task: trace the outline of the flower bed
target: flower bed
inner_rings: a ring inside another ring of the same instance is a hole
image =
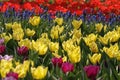
[[[23,2],[12,2],[15,0],[11,0],[6,2],[2,2],[0,8],[0,19],[1,17],[0,24],[0,79],[5,80],[63,80],[119,80],[120,76],[120,18],[120,6],[119,8],[120,1],[118,0],[101,1],[95,0],[87,1],[61,0],[50,1],[46,0],[37,0],[33,2],[27,2],[29,1]]]

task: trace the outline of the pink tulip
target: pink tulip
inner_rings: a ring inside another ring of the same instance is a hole
[[[74,65],[68,62],[64,62],[62,65],[62,67],[61,67],[63,72],[65,73],[70,72],[72,72],[74,69]]]

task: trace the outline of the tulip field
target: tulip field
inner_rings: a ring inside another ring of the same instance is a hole
[[[0,0],[0,80],[120,80],[120,0]]]

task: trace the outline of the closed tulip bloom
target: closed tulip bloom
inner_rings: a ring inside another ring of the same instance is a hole
[[[96,30],[97,32],[101,32],[102,28],[103,28],[103,24],[101,23],[97,23],[96,25],[95,23]]]
[[[25,46],[21,46],[23,47],[18,47],[17,49],[17,53],[20,55],[27,55],[28,52],[28,48]]]
[[[48,67],[40,66],[36,67],[38,68],[31,68],[31,72],[34,79],[44,79],[46,77],[48,69]]]
[[[54,66],[59,66],[60,68],[63,62],[62,58],[58,58],[54,57],[56,58],[52,58],[52,62]]]
[[[0,45],[0,55],[4,54],[6,48],[5,45]]]
[[[72,72],[74,69],[74,65],[68,62],[64,62],[62,65],[62,67],[61,67],[63,72],[65,73],[70,72]]]
[[[98,66],[93,65],[89,65],[84,67],[84,71],[86,72],[87,76],[90,80],[96,80],[96,77],[100,69],[100,67]]]
[[[90,58],[91,63],[95,64],[99,63],[99,62],[101,58],[101,54],[99,54],[95,53],[95,54],[92,55],[94,56],[89,55],[89,60]]]

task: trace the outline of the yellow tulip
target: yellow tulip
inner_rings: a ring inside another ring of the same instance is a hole
[[[12,30],[16,30],[17,29],[22,28],[21,25],[21,23],[15,22],[14,22],[12,26]]]
[[[16,67],[12,70],[16,73],[17,73],[19,78],[23,78],[27,76],[26,75],[29,69],[30,63],[30,61],[26,60],[28,61],[24,61],[23,64],[20,64],[16,65]]]
[[[72,51],[68,51],[68,56],[70,60],[72,63],[76,63],[80,62],[81,57],[80,48],[81,47],[77,47]]]
[[[59,35],[63,32],[64,28],[63,25],[61,28],[58,24],[57,26],[54,26],[52,27],[50,35],[52,39],[58,39]]]
[[[119,51],[115,53],[114,57],[119,61],[120,61],[120,49]]]
[[[63,18],[55,18],[55,23],[56,21],[58,25],[62,25],[63,23]]]
[[[30,49],[32,49],[32,42],[27,38],[25,39],[23,39],[18,42],[18,44],[20,47],[25,46]]]
[[[92,64],[96,64],[99,63],[99,62],[101,58],[101,54],[99,54],[95,53],[95,55],[94,53],[92,57],[90,54],[88,55],[90,60]]]
[[[24,35],[23,29],[22,28],[18,28],[18,29],[13,30],[13,37],[15,40],[19,40],[23,39]]]
[[[39,48],[38,53],[40,55],[45,55],[48,49],[48,46],[45,44],[41,44]]]
[[[59,50],[59,43],[57,42],[51,42],[50,41],[49,46],[50,51],[54,52]]]
[[[22,64],[20,64],[16,66],[13,70],[13,72],[17,73],[19,78],[24,78],[26,76],[27,72],[25,68],[25,66],[24,68]]]
[[[2,37],[5,41],[6,44],[11,38],[12,40],[12,35],[10,34],[7,35],[6,33],[2,33],[0,36],[1,39]]]
[[[115,44],[110,46],[110,48],[104,47],[103,46],[103,50],[110,58],[114,58],[115,57],[115,53],[118,52],[119,48],[117,43]]]
[[[97,37],[98,36],[92,33],[90,34],[86,37],[83,38],[87,46],[91,45],[89,44],[96,41]]]
[[[77,21],[79,20],[74,20],[73,19],[72,24],[75,29],[79,29],[80,25],[81,27],[82,21],[82,20]]]
[[[108,43],[108,39],[104,37],[99,36],[99,38],[98,38],[101,43],[105,45],[109,44]]]
[[[26,35],[28,36],[32,36],[36,33],[35,32],[34,30],[30,30],[28,27],[25,31],[26,31]]]
[[[39,25],[40,21],[40,16],[32,16],[34,17],[30,17],[29,22],[31,24],[34,26],[35,26]]]
[[[12,23],[5,23],[6,30],[7,28],[8,30],[12,28]]]
[[[59,33],[58,29],[54,26],[55,27],[52,27],[50,35],[52,39],[58,39],[59,35]]]
[[[62,45],[63,49],[68,52],[68,51],[72,50],[70,51],[74,50],[75,47],[73,43],[74,43],[72,39],[70,39],[68,40],[63,42]]]
[[[62,58],[63,62],[67,62],[67,57],[65,56]]]
[[[33,50],[38,51],[38,54],[41,55],[45,55],[48,49],[48,48],[47,44],[46,44],[42,42],[38,41],[34,42],[36,41],[32,41]]]
[[[47,74],[48,68],[48,67],[39,66],[36,68],[31,68],[31,72],[34,79],[44,79]]]
[[[58,58],[62,57],[58,54],[58,51],[54,51],[56,52],[52,52],[52,55],[57,58]]]
[[[9,73],[12,68],[12,60],[9,61],[7,60],[2,59],[0,63],[0,73],[2,78],[6,77],[6,74]]]
[[[96,53],[97,51],[98,53],[98,47],[96,43],[95,42],[91,42],[89,45],[91,51]]]
[[[103,28],[103,24],[101,23],[97,23],[96,25],[95,23],[96,30],[97,32],[101,32],[102,28]]]

